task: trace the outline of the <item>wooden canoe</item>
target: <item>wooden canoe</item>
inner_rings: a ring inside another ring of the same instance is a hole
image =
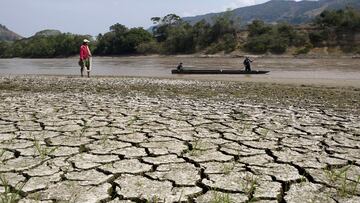
[[[271,72],[269,71],[262,71],[256,70],[250,71],[240,70],[222,69],[185,69],[187,68],[180,70],[174,69],[172,70],[172,74],[265,74]]]

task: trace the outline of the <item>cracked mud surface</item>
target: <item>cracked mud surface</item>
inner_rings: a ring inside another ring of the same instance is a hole
[[[359,90],[315,87],[293,87],[247,83],[136,78],[98,78],[86,79],[44,76],[40,77],[21,76],[13,78],[0,77],[0,192],[2,198],[13,196],[21,202],[210,202],[360,202],[360,137]]]

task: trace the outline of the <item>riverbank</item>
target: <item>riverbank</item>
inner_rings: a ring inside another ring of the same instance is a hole
[[[71,76],[10,76],[0,78],[0,173],[2,180],[8,181],[7,186],[0,182],[1,197],[11,196],[24,202],[34,201],[99,202],[139,202],[143,201],[166,202],[275,202],[358,202],[360,198],[360,189],[358,185],[360,174],[359,140],[360,130],[360,89],[353,88],[285,85],[267,83],[189,80],[130,77],[103,77],[83,78]]]

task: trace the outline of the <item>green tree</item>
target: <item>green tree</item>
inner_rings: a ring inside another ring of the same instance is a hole
[[[244,46],[247,51],[259,54],[262,54],[267,52],[271,43],[272,36],[269,34],[262,34],[262,35],[250,37]]]
[[[164,46],[164,50],[168,53],[172,54],[177,53],[190,53],[194,52],[195,48],[195,44],[193,36],[192,27],[188,23],[184,23],[175,27],[171,27],[167,30],[168,34],[167,38],[163,44]]]
[[[248,25],[249,35],[249,37],[252,37],[261,35],[269,33],[272,29],[270,25],[266,25],[263,21],[259,20],[255,20],[250,24]]]
[[[360,11],[351,8],[347,8],[343,10],[326,10],[321,13],[314,21],[314,25],[315,25],[320,28],[325,29],[330,28],[334,28],[338,31],[359,31],[360,29]]]
[[[170,14],[166,15],[166,16],[162,18],[161,23],[167,25],[179,25],[183,22],[182,21],[181,17],[175,14]]]
[[[124,54],[125,46],[125,35],[128,31],[128,28],[123,25],[117,23],[111,26],[110,27],[110,32],[106,33],[103,35],[99,35],[97,38],[98,44],[97,42],[97,47],[95,50],[95,54],[104,55],[115,55]]]
[[[27,43],[26,44],[26,40],[17,40],[19,41],[15,41],[11,46],[9,50],[9,57],[24,57],[23,54],[23,49],[24,51],[23,47],[25,47]]]
[[[276,54],[280,54],[285,53],[290,43],[288,42],[290,41],[289,38],[282,37],[279,35],[275,36],[270,40],[270,42],[268,49],[271,50],[269,51]]]
[[[137,52],[136,51],[136,47],[141,44],[144,43],[152,41],[153,39],[152,35],[148,32],[142,28],[131,28],[125,35],[125,37],[124,52],[133,53]]]
[[[152,41],[153,39],[152,35],[148,32],[142,28],[135,28],[129,29],[123,25],[117,23],[117,24],[110,26],[110,32],[105,33],[104,35],[100,34],[97,37],[97,41],[96,48],[94,53],[100,55],[114,55],[129,54],[133,54],[137,52],[137,48],[140,44]]]
[[[8,57],[9,52],[8,54],[8,52],[11,45],[10,46],[9,42],[4,41],[0,41],[0,57]]]
[[[229,11],[221,15],[216,16],[213,20],[214,20],[214,23],[212,27],[211,28],[211,41],[214,42],[215,42],[222,38],[224,35],[229,34],[236,36],[238,26],[240,23],[234,20],[233,13]]]
[[[245,50],[251,52],[263,54],[269,51],[269,52],[277,54],[281,54],[287,51],[288,47],[301,47],[309,44],[309,39],[308,35],[302,32],[297,31],[293,26],[286,23],[280,23],[276,25],[269,25],[264,23],[263,21],[256,20],[248,25],[249,35],[248,39],[244,46]]]
[[[214,17],[212,25],[204,21],[200,21],[193,26],[186,22],[183,22],[181,18],[174,14],[170,14],[163,17],[154,17],[151,19],[156,26],[154,26],[153,31],[154,36],[160,44],[160,50],[167,54],[184,53],[192,53],[196,51],[200,51],[211,45],[213,51],[221,51],[232,52],[237,46],[237,42],[236,40],[239,23],[235,17],[233,17],[233,12],[225,12],[227,13]],[[145,48],[148,46],[143,46],[141,47]]]
[[[351,8],[347,8],[342,10],[326,10],[319,15],[313,22],[313,24],[318,29],[309,33],[309,37],[312,44],[316,46],[331,46],[338,45],[342,46],[343,51],[355,51],[353,44],[353,40],[355,37],[355,33],[360,32],[360,11]],[[344,41],[348,41],[348,43],[343,43]]]
[[[323,46],[325,42],[329,39],[329,32],[332,32],[327,29],[325,30],[314,31],[309,34],[310,41],[313,45],[318,46]]]
[[[125,26],[121,24],[117,23],[111,26],[110,27],[110,31],[114,32],[119,35],[122,35],[128,31],[128,28]]]
[[[299,35],[295,29],[294,26],[292,26],[287,23],[281,23],[277,25],[276,24],[275,29],[279,38],[283,38],[282,39],[287,41],[287,44],[291,46],[294,45],[295,45],[295,41]]]
[[[75,35],[68,33],[65,33],[57,35],[41,35],[32,37],[25,39],[19,40],[12,43],[9,43],[6,49],[5,54],[0,54],[1,57],[16,57],[39,58],[64,57],[70,56],[77,55],[79,51],[79,47],[81,44],[83,39],[86,38],[91,39],[90,36],[79,35]]]
[[[228,33],[223,36],[224,46],[224,51],[227,53],[229,53],[235,50],[237,45],[237,42],[236,35],[235,35]]]
[[[160,44],[157,42],[153,40],[152,41],[146,42],[144,42],[140,44],[136,47],[136,52],[142,54],[155,54],[163,52],[161,49]]]
[[[175,14],[168,14],[162,18],[160,17],[155,17],[151,18],[151,19],[155,25],[152,29],[154,35],[158,42],[162,42],[166,40],[168,36],[168,32],[172,27],[176,27],[181,25],[183,23],[182,18]]]
[[[110,55],[114,53],[113,48],[113,43],[115,36],[115,32],[109,32],[103,35],[101,34],[100,33],[97,37],[97,43],[96,48],[94,51],[95,54],[100,55]]]
[[[211,25],[204,20],[202,20],[195,24],[193,27],[194,42],[196,43],[196,49],[199,50],[203,49],[207,47],[212,43],[211,30]]]

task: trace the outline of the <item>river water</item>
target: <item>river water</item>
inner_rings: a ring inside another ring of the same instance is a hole
[[[309,59],[287,58],[256,58],[251,69],[255,70],[267,70],[271,73],[264,75],[172,75],[171,71],[179,62],[183,62],[185,67],[189,67],[217,69],[243,69],[242,58],[204,58],[185,56],[168,56],[164,57],[160,56],[141,56],[139,57],[94,57],[92,75],[103,76],[131,76],[160,77],[190,79],[228,80],[241,81],[258,81],[282,83],[312,84],[346,86],[355,86],[360,87],[360,59]],[[65,75],[74,76],[79,75],[80,68],[77,64],[78,58],[52,59],[19,59],[0,59],[0,75],[6,76],[11,75]]]

